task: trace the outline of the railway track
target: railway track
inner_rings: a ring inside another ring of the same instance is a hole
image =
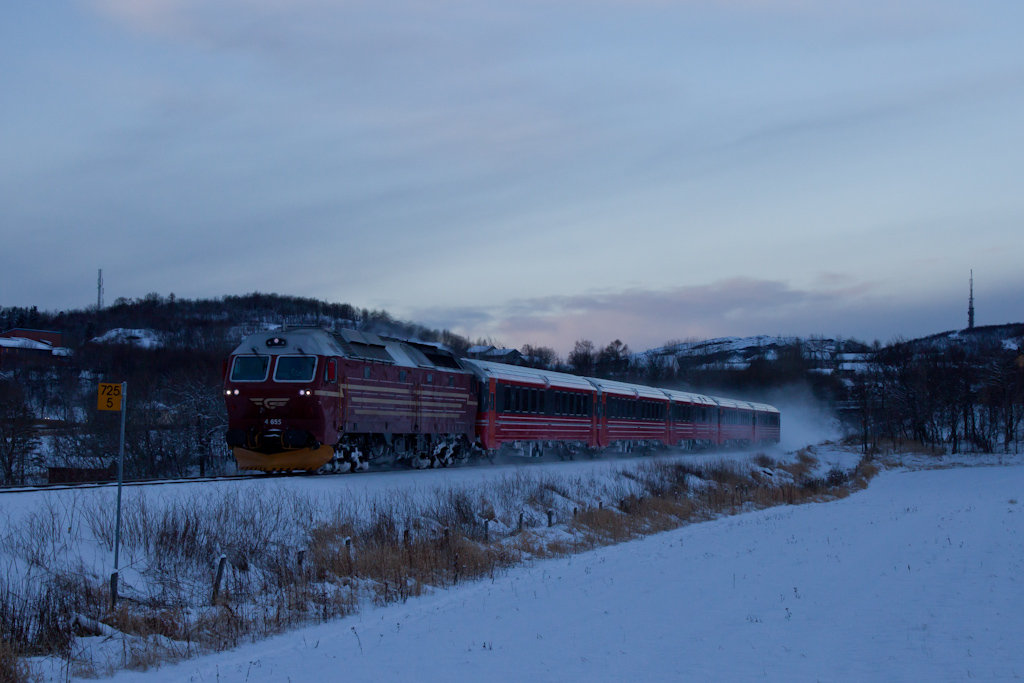
[[[166,479],[141,479],[125,480],[122,486],[129,487],[178,484],[185,484],[240,480],[250,480],[261,478],[288,476],[296,476],[289,473],[276,473],[259,476],[252,474],[229,475],[216,477],[205,477]],[[7,487],[0,488],[0,494],[29,493],[34,492],[117,487],[117,481],[105,481],[103,482],[91,482],[40,484],[27,486]]]

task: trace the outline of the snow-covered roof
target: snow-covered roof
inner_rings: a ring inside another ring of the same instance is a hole
[[[753,405],[748,402],[719,397],[711,397],[721,408],[751,410]]]
[[[593,378],[588,378],[591,384],[598,388],[603,394],[615,395],[630,398],[640,398],[651,399],[659,401],[666,401],[667,397],[662,390],[647,386],[621,382],[612,380]]]
[[[11,337],[7,338],[0,338],[0,347],[25,349],[47,351],[53,351],[53,347],[47,343],[29,339],[17,337]]]
[[[693,393],[674,390],[662,389],[661,391],[674,402],[679,403],[683,403],[712,406],[716,404],[710,397]]]
[[[309,327],[260,332],[247,336],[232,354],[284,355],[303,354],[356,358],[413,368],[442,368],[448,371],[461,372],[457,362],[443,347],[380,337],[372,333],[346,329],[333,334],[319,328]]]
[[[525,367],[472,359],[461,359],[464,366],[474,371],[481,380],[485,381],[490,378],[500,381],[531,385],[539,387],[559,389],[592,391],[594,387],[587,379],[579,376],[547,370]]]
[[[255,333],[243,339],[240,345],[234,350],[232,354],[283,355],[302,353],[315,355],[346,356],[345,352],[336,339],[319,328],[301,328],[286,331],[268,331]]]
[[[67,357],[73,355],[73,350],[63,347],[53,347],[50,343],[19,337],[0,337],[0,347],[6,348],[19,349],[48,352],[55,356]]]
[[[745,410],[754,410],[762,412],[779,413],[778,409],[770,405],[740,400],[718,397],[709,397],[720,406],[723,408]]]

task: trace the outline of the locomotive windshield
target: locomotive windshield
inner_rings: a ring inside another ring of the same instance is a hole
[[[269,356],[237,356],[234,361],[231,374],[231,380],[238,382],[259,382],[264,381],[267,377],[270,361]]]
[[[274,380],[278,382],[310,382],[314,379],[317,360],[316,356],[279,356],[274,375]]]

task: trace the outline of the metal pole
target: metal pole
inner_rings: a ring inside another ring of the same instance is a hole
[[[111,578],[111,600],[112,608],[116,607],[119,569],[119,555],[123,475],[123,467],[127,397],[127,382],[121,382],[121,413],[120,436],[118,467],[118,479],[114,557],[114,572]]]

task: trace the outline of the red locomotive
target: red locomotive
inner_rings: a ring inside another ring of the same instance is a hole
[[[536,456],[553,451],[567,456],[580,450],[616,447],[626,450],[645,445],[696,447],[779,442],[781,414],[771,406],[476,360],[459,359],[446,350],[431,345],[386,338],[350,329],[332,333],[314,327],[253,334],[245,339],[226,361],[224,388],[229,420],[227,436],[240,469],[271,471],[298,470],[336,472],[365,469],[371,459],[407,460],[416,467],[443,466],[476,453],[485,454],[508,450]]]

